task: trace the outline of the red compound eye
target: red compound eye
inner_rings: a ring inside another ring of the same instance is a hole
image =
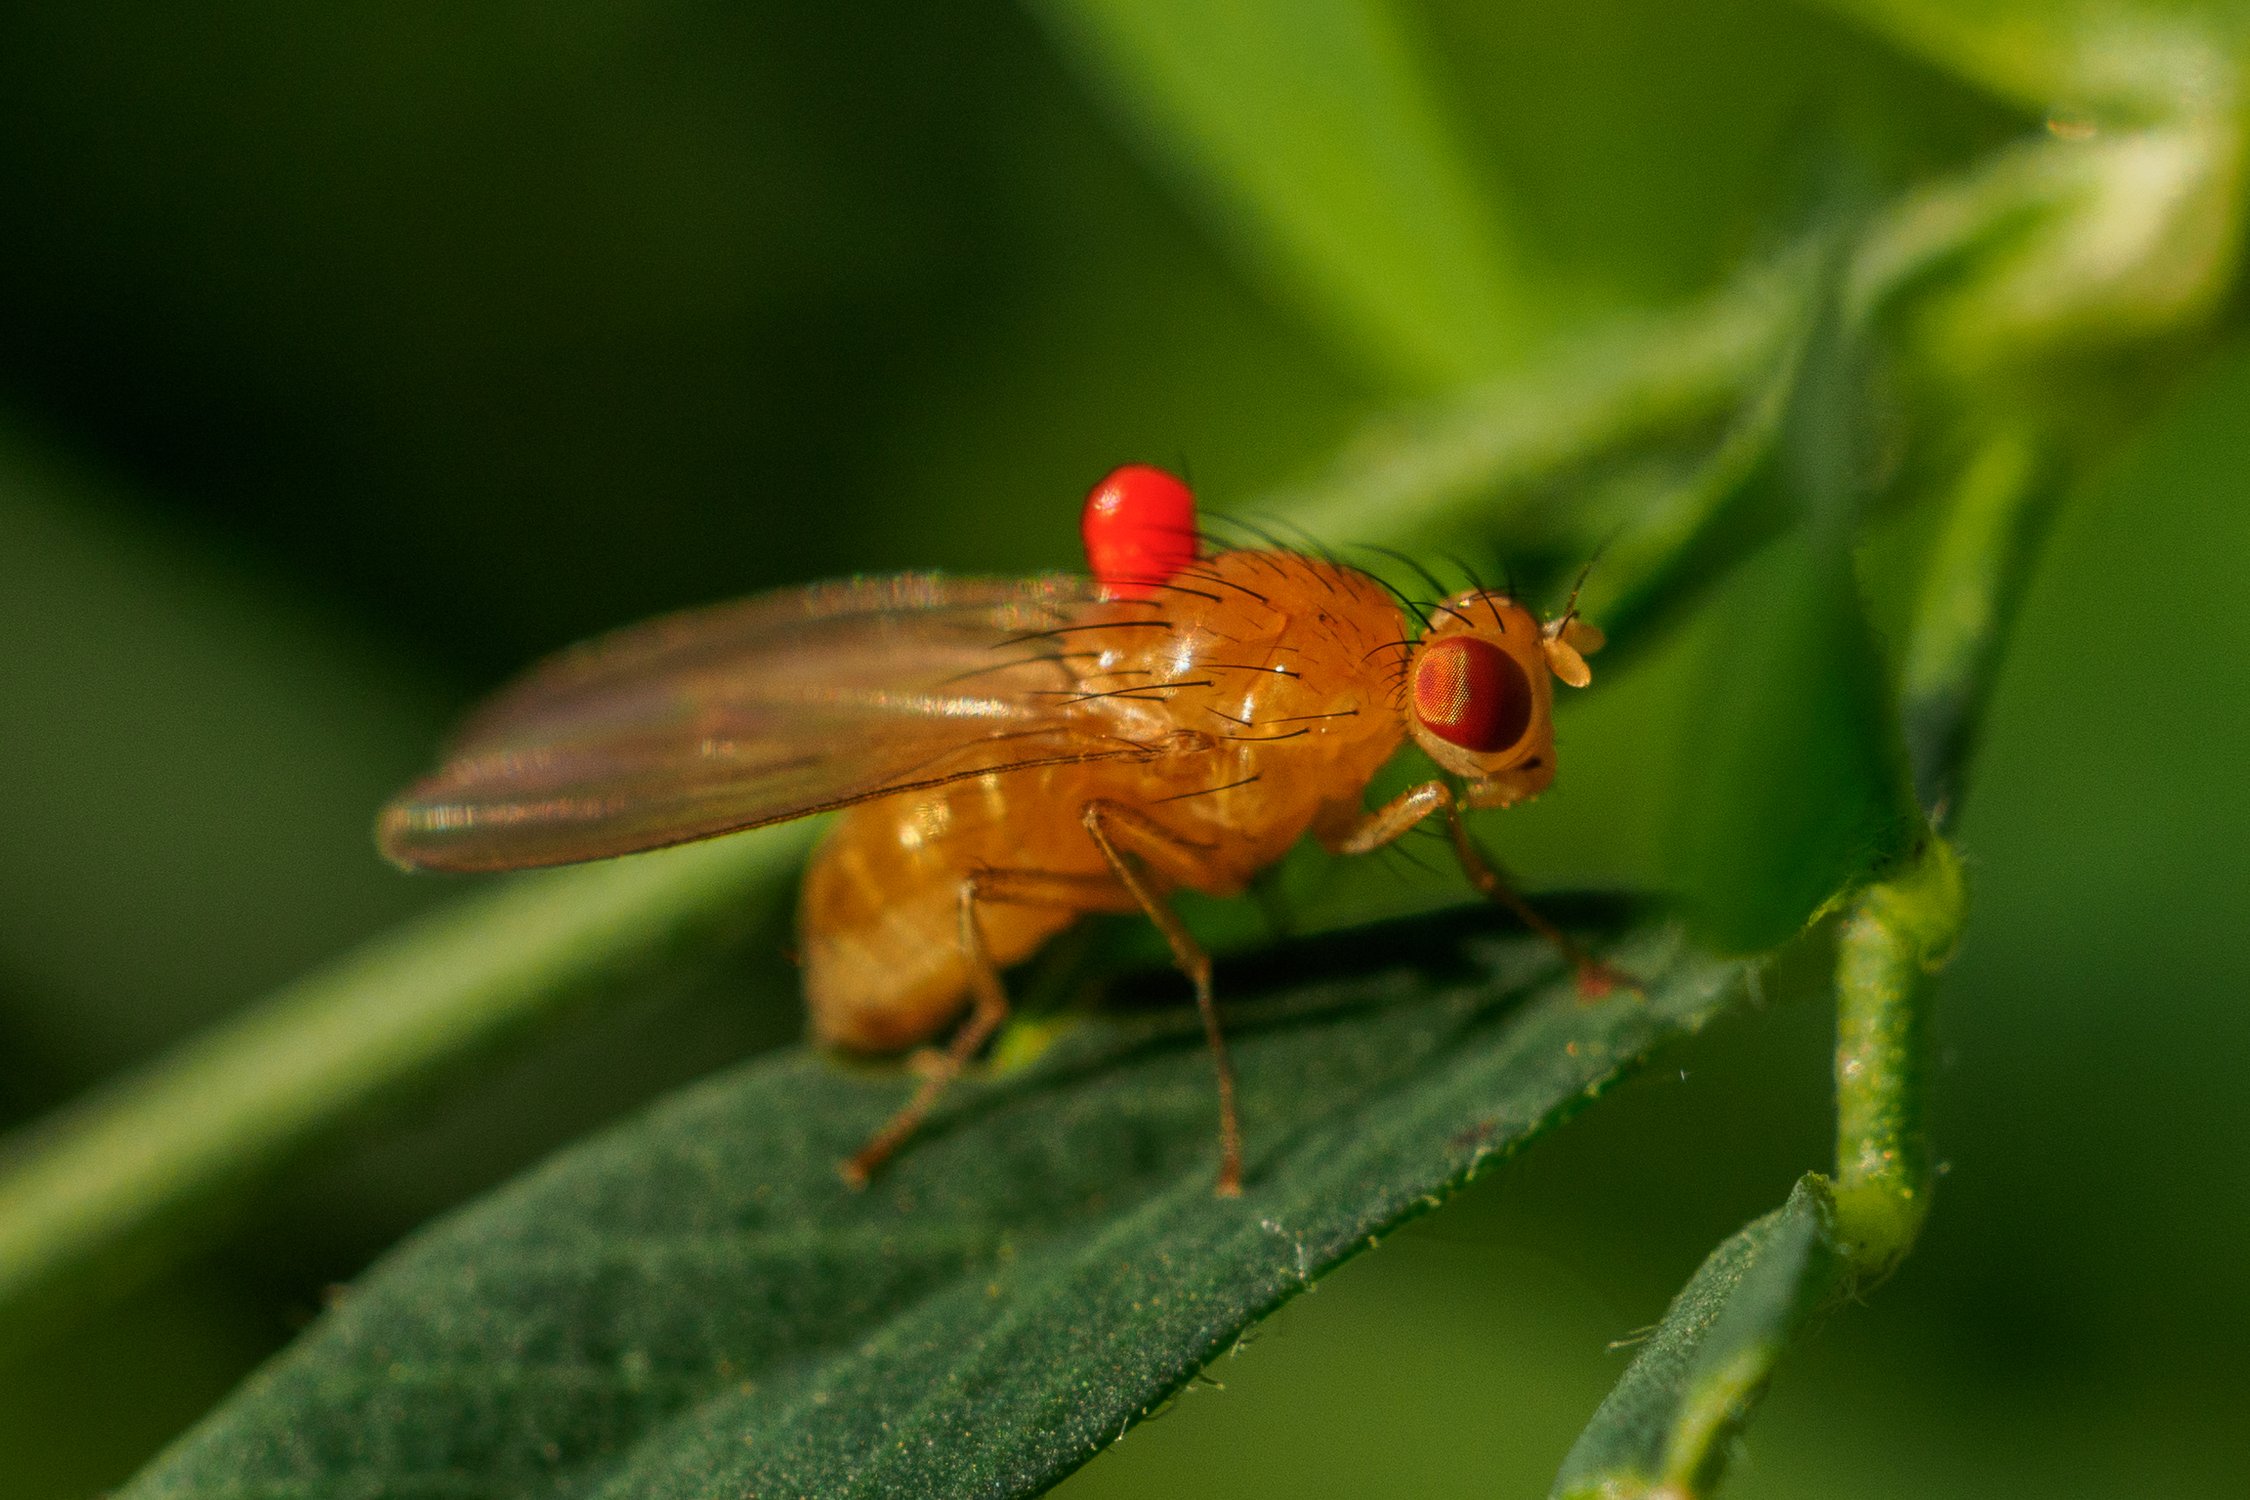
[[[1082,534],[1091,572],[1109,599],[1145,599],[1198,558],[1194,494],[1184,482],[1159,468],[1129,464],[1113,471],[1090,491],[1082,515]]]
[[[1533,690],[1524,669],[1503,649],[1474,636],[1455,636],[1434,641],[1423,650],[1413,678],[1413,708],[1418,721],[1446,742],[1481,755],[1503,751],[1518,743],[1529,728],[1533,707]]]

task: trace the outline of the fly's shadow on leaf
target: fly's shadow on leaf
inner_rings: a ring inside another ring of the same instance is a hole
[[[1274,996],[1300,1006],[1323,994],[1357,996],[1348,1003],[1375,1003],[1363,992],[1367,983],[1390,970],[1410,970],[1426,986],[1489,980],[1495,947],[1522,936],[1509,920],[1481,902],[1349,928],[1308,934],[1243,952],[1217,955],[1213,983],[1230,1030],[1256,1018]],[[1540,896],[1540,912],[1567,930],[1587,934],[1614,933],[1648,910],[1645,900],[1611,892],[1567,892]],[[1119,1011],[1182,1007],[1190,997],[1184,980],[1170,967],[1141,966],[1117,976],[1103,986],[1103,1008]],[[1525,963],[1538,963],[1548,952],[1535,945],[1519,950]]]
[[[845,1189],[834,1167],[898,1102],[901,1081],[840,1068],[801,1049],[774,1054],[693,1088],[416,1236],[285,1354],[124,1493],[128,1500],[290,1492],[564,1497],[1017,1495],[1040,1492],[1158,1407],[1259,1318],[1336,1264],[1581,1107],[1657,1047],[1700,1027],[1740,995],[1741,965],[1700,954],[1669,924],[1612,928],[1604,951],[1648,981],[1648,994],[1585,1005],[1550,952],[1481,912],[1390,925],[1229,964],[1229,1014],[1249,1149],[1245,1198],[1214,1199],[1215,1113],[1210,1066],[1192,1010],[1130,1010],[1073,1026],[1030,1065],[960,1089],[935,1122],[864,1194]]]
[[[1435,988],[1471,988],[1496,994],[1495,1009],[1527,1000],[1540,980],[1558,972],[1559,958],[1545,944],[1525,942],[1505,919],[1481,903],[1311,936],[1216,960],[1213,982],[1230,1047],[1236,1050],[1264,1032],[1352,1022],[1351,1012],[1411,1001]],[[1143,1056],[1187,1054],[1190,1068],[1209,1048],[1184,978],[1174,968],[1137,967],[1101,987],[1096,1011],[1106,1021],[1078,1042],[1054,1045],[1034,1068],[1013,1069],[979,1089],[963,1088],[905,1147],[907,1153],[957,1130],[974,1130],[989,1111],[1008,1106],[1020,1093],[1043,1094],[1088,1083]],[[1568,930],[1615,933],[1647,903],[1616,894],[1586,892],[1542,897],[1541,910]],[[1398,1081],[1372,1066],[1361,1091]],[[1399,1071],[1411,1071],[1418,1055],[1401,1053]],[[1251,1141],[1250,1161],[1258,1160],[1258,1148],[1279,1143]]]

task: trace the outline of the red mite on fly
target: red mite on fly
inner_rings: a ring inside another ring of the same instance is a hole
[[[1462,808],[1502,808],[1539,794],[1554,777],[1551,680],[1582,687],[1603,637],[1570,606],[1544,623],[1506,593],[1475,587],[1434,604],[1418,634],[1389,587],[1358,568],[1283,548],[1213,549],[1200,537],[1189,487],[1160,469],[1125,466],[1090,494],[1082,521],[1092,577],[975,578],[912,574],[829,583],[663,617],[560,652],[472,714],[437,769],[385,808],[377,832],[384,854],[404,866],[479,872],[556,865],[650,850],[833,810],[841,814],[806,870],[799,919],[805,990],[815,1039],[846,1052],[897,1052],[954,1032],[909,1101],[841,1170],[860,1186],[894,1153],[1009,1015],[1000,972],[1091,912],[1145,913],[1192,984],[1217,1068],[1221,1196],[1240,1193],[1241,1150],[1232,1079],[1205,954],[1166,900],[1176,888],[1233,896],[1308,833],[1337,854],[1369,853],[1437,816],[1469,880],[1562,948],[1589,997],[1621,980],[1517,898],[1468,838]],[[1368,810],[1365,787],[1409,737],[1446,773]]]

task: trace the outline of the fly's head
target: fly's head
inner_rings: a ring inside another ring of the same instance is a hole
[[[1515,600],[1490,590],[1471,590],[1440,604],[1408,665],[1405,708],[1412,737],[1436,764],[1466,781],[1463,799],[1471,807],[1503,807],[1538,795],[1553,779],[1552,678],[1578,688],[1591,681],[1585,657],[1601,647],[1602,634],[1570,610],[1544,623]]]

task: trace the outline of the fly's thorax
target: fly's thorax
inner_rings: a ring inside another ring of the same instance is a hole
[[[1398,607],[1380,585],[1354,569],[1281,550],[1220,553],[1178,576],[1161,605],[1173,628],[1143,641],[1139,660],[1124,665],[1142,668],[1151,682],[1172,684],[1169,721],[1179,728],[1211,734],[1226,747],[1283,746],[1330,751],[1354,742],[1395,742],[1397,728],[1383,721],[1390,716],[1390,695],[1382,678],[1383,652],[1405,632]]]
[[[1405,627],[1397,606],[1379,584],[1355,570],[1286,551],[1222,552],[1179,574],[1157,595],[1126,616],[1125,628],[1098,632],[1101,654],[1084,666],[1087,713],[1101,715],[1112,732],[1158,752],[1131,770],[1125,799],[1210,848],[1203,889],[1232,889],[1300,837],[1325,803],[1358,795],[1406,733],[1387,671]]]

